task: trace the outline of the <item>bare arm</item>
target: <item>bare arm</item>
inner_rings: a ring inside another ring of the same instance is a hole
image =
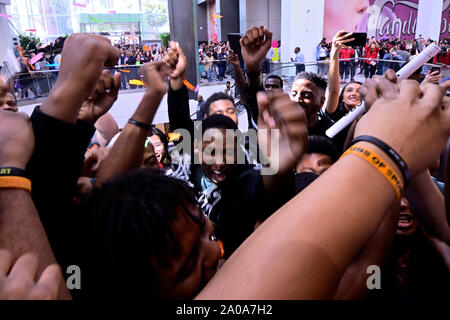
[[[0,188],[0,248],[8,250],[11,254],[13,259],[17,259],[22,255],[29,252],[34,253],[39,260],[38,271],[39,276],[45,268],[51,264],[55,264],[56,260],[33,202],[30,192],[20,189],[4,188]],[[30,120],[22,113],[17,114],[7,111],[0,111],[0,167],[11,167],[24,169],[32,154],[34,149],[34,136],[32,126]],[[62,280],[61,283],[60,298],[66,298],[70,299],[70,295]]]
[[[57,81],[55,85],[41,107],[41,111],[47,115],[66,122],[75,124],[82,104],[85,101],[93,94],[97,86],[98,79],[100,79],[104,66],[115,66],[120,54],[118,49],[112,46],[109,40],[102,36],[78,34],[72,34],[65,43],[61,65]],[[82,44],[85,54],[80,55],[78,48]],[[98,53],[93,55],[92,52]]]
[[[248,81],[249,95],[256,95],[262,86],[262,75],[261,71],[262,65],[267,54],[271,47],[272,37],[272,33],[266,28],[262,26],[258,27],[255,27],[248,29],[240,41],[243,57],[247,70],[252,76],[247,77]]]
[[[26,253],[33,253],[38,257],[39,261],[37,275],[41,275],[45,268],[49,266],[57,263],[56,259],[50,246],[48,239],[30,195],[28,191],[17,189],[0,189],[0,239],[1,249],[8,249],[14,259],[18,259],[22,255]],[[59,290],[59,299],[72,299],[64,281],[60,269],[59,270],[60,283]]]
[[[368,276],[367,269],[370,265],[375,265],[381,267],[390,251],[391,245],[396,233],[399,208],[397,201],[383,219],[381,223],[373,236],[355,258],[350,265],[344,272],[334,297],[336,299],[345,299],[347,300],[362,299],[368,294],[367,281]]]
[[[339,65],[340,51],[344,44],[348,42],[353,40],[353,38],[349,38],[353,33],[344,34],[347,32],[343,30],[337,33],[333,39],[331,52],[330,53],[330,61],[328,81],[329,85],[329,92],[327,101],[326,110],[328,114],[333,114],[337,110],[338,106],[339,97],[340,89],[340,80]]]
[[[339,63],[340,49],[332,49],[330,55],[331,59],[329,69],[328,84],[329,82],[329,92],[327,101],[326,110],[328,114],[333,114],[337,110],[340,90],[340,84]]]
[[[235,86],[239,93],[241,102],[242,104],[246,105],[246,100],[245,83],[245,79],[240,63],[238,55],[234,53],[230,53],[229,56],[229,62],[233,65],[234,71]]]
[[[148,135],[149,131],[133,124],[127,124],[122,131],[120,135],[104,161],[97,174],[96,185],[99,186],[106,181],[116,176],[140,167],[143,158],[145,141]],[[165,62],[161,61],[145,64],[142,68],[145,83],[151,83],[132,117],[136,121],[141,122],[147,125],[151,124],[157,109],[167,89],[167,85],[165,78],[167,77],[168,69]]]

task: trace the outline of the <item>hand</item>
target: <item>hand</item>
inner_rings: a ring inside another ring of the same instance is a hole
[[[187,62],[186,58],[178,42],[171,41],[169,45],[169,49],[163,60],[169,65],[171,69],[169,75],[171,79],[179,79],[184,80],[186,74]]]
[[[234,68],[239,67],[240,67],[240,60],[238,54],[237,54],[232,51],[231,50],[228,56],[228,61]]]
[[[260,71],[265,58],[267,54],[271,47],[272,41],[272,34],[266,27],[260,26],[259,28],[255,27],[248,29],[241,39],[240,42],[243,59],[248,71],[252,73],[255,73]]]
[[[98,147],[100,148],[96,148],[92,149],[86,153],[83,168],[81,174],[82,177],[90,177],[95,178],[96,174],[98,170],[101,166],[103,162],[109,154],[110,148],[104,147]]]
[[[104,67],[114,67],[117,63],[120,56],[120,51],[116,47],[112,46],[110,41],[106,38],[102,36],[85,34],[72,34],[64,43],[60,68],[56,85],[56,87],[63,87],[70,92],[78,92],[82,103],[89,97],[93,95],[103,71]]]
[[[9,166],[24,169],[29,161],[34,151],[35,144],[33,128],[31,122],[26,114],[22,113],[16,113],[0,110],[0,167]]]
[[[450,98],[443,96],[450,85],[450,80],[440,86],[426,83],[422,88],[415,80],[403,80],[399,86],[399,94],[395,95],[395,84],[388,86],[386,82],[384,87],[377,87],[382,92],[381,97],[374,103],[369,111],[359,122],[355,131],[355,137],[362,135],[371,135],[384,141],[400,154],[408,166],[413,176],[424,170],[438,158],[444,147],[450,134]],[[386,91],[391,92],[386,95]]]
[[[147,87],[147,93],[153,94],[162,98],[167,91],[168,87],[167,82],[167,78],[170,72],[170,69],[167,63],[163,61],[159,61],[157,62],[153,62],[144,64],[140,69],[139,73],[144,76],[143,80]]]
[[[283,174],[293,169],[301,157],[306,147],[308,131],[307,128],[306,115],[303,109],[299,108],[298,104],[290,100],[288,95],[279,90],[267,95],[267,94],[258,91],[257,98],[259,110],[258,125],[258,146],[263,154],[263,158],[270,159],[270,167],[277,169],[279,174]],[[277,141],[271,141],[271,131],[278,128],[280,136],[278,143],[279,143],[279,154],[270,154],[272,144],[277,143]]]
[[[345,44],[354,40],[354,38],[349,38],[354,34],[352,33],[347,33],[347,31],[343,30],[339,31],[338,31],[332,40],[332,50],[335,50],[335,52],[339,52],[343,47],[346,47]]]
[[[109,110],[117,99],[118,94],[120,87],[120,80],[121,74],[117,72],[113,77],[109,70],[104,70],[101,75],[101,77],[98,82],[97,86],[93,95],[83,102],[79,112],[78,119],[86,121],[93,125],[94,125],[97,120]]]
[[[380,98],[389,99],[394,99],[398,96],[399,92],[399,88],[398,81],[397,77],[395,73],[392,69],[388,69],[383,76],[376,75],[369,79],[359,88],[359,92],[361,97],[361,101],[364,100],[365,106],[366,111],[368,111],[376,100]]]
[[[62,278],[60,267],[55,264],[48,266],[42,273],[37,282],[35,280],[37,273],[39,264],[36,256],[30,253],[22,255],[12,266],[12,258],[10,253],[5,250],[0,250],[0,300],[30,300],[54,300],[58,298],[60,282]]]
[[[431,70],[429,70],[422,84],[427,83],[439,84],[440,80],[441,80],[441,76],[440,71],[435,71],[431,72]]]

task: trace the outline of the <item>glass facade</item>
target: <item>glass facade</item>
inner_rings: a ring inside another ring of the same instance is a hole
[[[13,2],[6,8],[14,27],[22,32],[33,32],[45,42],[52,41],[62,35],[76,32],[99,33],[108,34],[112,39],[116,39],[133,34],[141,40],[157,40],[160,33],[169,32],[168,5],[167,0],[18,0]]]

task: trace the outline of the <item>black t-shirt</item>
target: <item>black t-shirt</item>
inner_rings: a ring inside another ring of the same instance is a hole
[[[313,127],[308,127],[308,134],[313,135],[326,136],[325,132],[332,126],[336,123],[324,112],[321,109],[319,112],[319,120],[317,124]],[[341,154],[343,150],[347,135],[349,131],[351,125],[349,125],[335,136],[331,139],[333,143],[337,149],[339,154]],[[336,119],[343,116],[348,113],[340,109],[339,113],[336,115]],[[339,106],[338,109],[335,113],[337,113],[339,109]]]
[[[218,187],[213,185],[202,192],[200,186],[200,182],[203,171],[200,165],[192,166],[191,180],[198,195],[197,199],[202,210],[210,219],[215,228],[215,233],[218,239],[222,240],[226,258],[230,256],[254,230],[256,222],[265,220],[285,203],[294,196],[294,175],[292,175],[292,188],[285,188],[287,189],[281,196],[270,196],[266,193],[260,170],[250,165],[235,165],[233,176],[228,178],[225,185]]]
[[[349,112],[345,106],[343,102],[339,103],[337,108],[334,113],[330,114],[326,111],[325,111],[327,116],[334,122],[337,122]]]
[[[318,113],[319,120],[316,124],[316,125],[312,127],[308,127],[308,134],[311,135],[315,135],[326,136],[325,131],[329,128],[334,124],[332,120],[321,110]]]
[[[198,202],[203,211],[210,219],[215,227],[215,233],[218,239],[222,240],[224,246],[225,258],[229,257],[245,240],[254,230],[255,225],[257,221],[263,221],[286,202],[294,195],[294,190],[290,193],[282,197],[269,197],[265,190],[262,177],[260,171],[249,165],[236,165],[233,177],[230,177],[224,186],[218,187],[213,186],[202,192],[200,191],[199,180],[199,171],[202,171],[201,166],[197,165],[192,169],[191,179],[198,193]]]

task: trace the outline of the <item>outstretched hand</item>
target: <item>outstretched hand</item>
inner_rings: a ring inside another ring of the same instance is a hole
[[[255,27],[248,29],[241,39],[240,42],[243,59],[245,63],[246,67],[249,72],[254,73],[260,71],[265,58],[272,45],[272,34],[264,25],[259,27]]]
[[[240,60],[238,54],[234,53],[231,49],[231,51],[228,56],[228,62],[232,64],[234,68],[235,67],[240,67]]]
[[[354,34],[352,33],[347,33],[347,31],[343,30],[339,31],[338,31],[332,40],[332,49],[339,51],[346,46],[345,44],[350,42],[354,40],[354,38],[350,37]]]
[[[384,141],[400,154],[408,166],[413,176],[429,167],[439,156],[443,149],[450,134],[450,98],[446,97],[445,93],[450,87],[450,80],[440,85],[428,84],[421,86],[414,80],[404,80],[399,83],[397,94],[397,85],[389,81],[383,81],[376,86],[381,95],[373,104],[367,114],[359,121],[355,131],[355,137],[362,135],[371,135]],[[375,90],[370,87],[368,91]]]
[[[121,74],[117,72],[113,77],[109,70],[104,70],[101,75],[96,88],[93,94],[85,101],[83,103],[79,112],[78,120],[79,119],[86,121],[94,125],[97,120],[103,115],[108,112],[114,103],[117,99],[120,86],[120,80]]]
[[[364,100],[367,112],[376,101],[381,98],[388,99],[395,99],[399,94],[400,90],[397,77],[395,73],[392,69],[388,69],[383,76],[376,75],[367,81],[359,88],[359,92],[361,96],[361,101]]]

